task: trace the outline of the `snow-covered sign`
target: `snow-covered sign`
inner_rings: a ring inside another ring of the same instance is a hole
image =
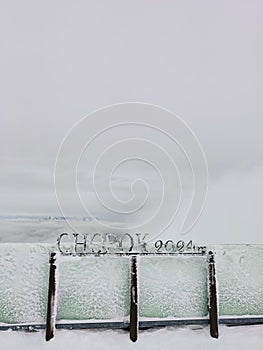
[[[260,278],[263,264],[263,245],[226,245],[208,246],[206,251],[194,254],[187,252],[165,252],[165,246],[171,248],[172,244],[165,242],[147,245],[147,253],[143,248],[138,252],[126,250],[122,252],[99,254],[97,250],[94,254],[76,254],[64,255],[59,252],[57,245],[43,244],[26,244],[8,243],[0,244],[0,329],[45,329],[48,320],[50,328],[46,328],[51,336],[53,328],[86,328],[105,327],[130,329],[132,341],[137,339],[138,328],[182,324],[210,324],[212,335],[217,336],[217,314],[219,323],[230,324],[263,323],[263,278]],[[63,241],[68,249],[74,248],[74,236],[63,236]],[[83,249],[79,245],[77,249]],[[190,242],[185,242],[185,246]]]
[[[119,235],[112,233],[87,233],[83,234],[77,233],[70,234],[66,233],[59,234],[57,241],[57,247],[59,252],[63,255],[76,255],[81,256],[91,254],[97,254],[122,253],[120,254],[129,253],[156,253],[154,254],[163,253],[175,253],[204,254],[207,249],[205,246],[198,246],[194,244],[192,240],[185,242],[183,239],[176,242],[172,240],[165,240],[167,241],[157,240],[154,244],[150,244],[147,240],[148,234],[137,233],[133,235],[129,233]]]
[[[139,296],[138,269],[139,257],[144,256],[177,256],[204,257],[206,254],[206,247],[194,245],[192,241],[187,242],[180,240],[175,243],[172,239],[165,242],[161,240],[156,241],[153,245],[149,245],[146,240],[147,234],[136,233],[135,236],[128,233],[121,235],[110,233],[101,234],[101,233],[84,234],[74,233],[70,235],[67,233],[62,233],[57,240],[57,245],[58,251],[62,257],[69,256],[87,257],[89,255],[93,255],[99,257],[106,255],[126,257],[126,266],[129,258],[129,268],[126,273],[124,280],[130,275],[129,288],[129,312],[126,313],[129,318],[130,339],[135,342],[138,336],[139,322]],[[54,336],[55,324],[57,312],[57,293],[58,278],[56,274],[57,269],[56,258],[56,253],[52,253],[50,260],[49,288],[46,333],[46,340],[50,340]],[[211,323],[211,335],[218,338],[218,326],[216,285],[213,252],[208,252],[208,263],[209,293],[209,312]],[[203,308],[202,302],[191,308],[189,316],[192,316],[195,308]],[[193,279],[188,287],[189,291],[196,287]],[[163,275],[157,274],[157,279]],[[185,271],[188,276],[192,273]],[[201,288],[207,284],[203,282]],[[98,318],[96,313],[93,318]],[[158,301],[162,305],[164,301]],[[117,285],[118,290],[121,284]],[[86,315],[89,319],[91,315]],[[201,309],[198,313],[202,314]],[[146,293],[145,299],[148,297]],[[145,298],[141,295],[140,297]]]

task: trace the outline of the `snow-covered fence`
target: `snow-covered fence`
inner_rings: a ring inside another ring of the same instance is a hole
[[[210,324],[211,336],[218,337],[217,322],[227,324],[263,323],[263,278],[260,277],[263,264],[263,247],[259,245],[211,246],[206,252],[181,254],[160,252],[159,254],[142,252],[136,254],[132,252],[78,255],[62,255],[58,251],[49,264],[50,254],[58,249],[54,246],[42,244],[13,244],[0,244],[0,276],[1,280],[0,291],[0,329],[47,329],[47,340],[52,334],[52,325],[56,328],[87,328],[104,327],[130,329],[132,340],[136,340],[138,329],[158,326],[184,324]],[[52,287],[49,294],[58,297],[53,299],[48,294],[48,285]],[[215,256],[207,251],[215,251]]]

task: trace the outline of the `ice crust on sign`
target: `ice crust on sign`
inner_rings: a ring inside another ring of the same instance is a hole
[[[140,304],[140,316],[143,317],[199,317],[207,315],[207,266],[205,257],[186,257],[182,256],[168,257],[161,256],[159,257],[140,257],[139,274],[140,291],[139,296]]]
[[[88,257],[61,257],[59,267],[59,277],[58,310],[57,319],[85,320],[90,319],[120,319],[129,315],[129,259],[126,257]]]

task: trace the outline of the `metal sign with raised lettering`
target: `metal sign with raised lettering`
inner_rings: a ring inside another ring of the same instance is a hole
[[[91,254],[98,254],[96,255],[105,254],[146,254],[150,253],[159,254],[205,254],[207,250],[205,246],[199,246],[194,244],[192,240],[188,241],[180,240],[176,241],[170,240],[165,241],[161,240],[158,240],[153,243],[148,242],[146,239],[148,234],[137,233],[133,235],[129,233],[122,234],[122,235],[111,233],[71,233],[73,234],[63,233],[59,235],[57,241],[58,249],[62,255],[74,255],[81,256]]]

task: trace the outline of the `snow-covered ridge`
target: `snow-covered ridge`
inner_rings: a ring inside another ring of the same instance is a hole
[[[50,215],[0,215],[0,220],[21,221],[25,220],[36,221],[92,221],[95,219],[92,217],[87,216],[85,217],[69,217],[54,215],[56,216]],[[95,220],[100,220],[97,216]]]

